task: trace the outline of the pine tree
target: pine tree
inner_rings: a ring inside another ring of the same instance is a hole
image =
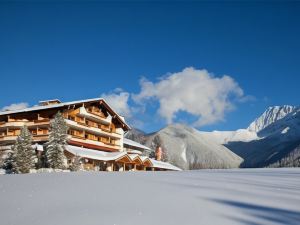
[[[74,160],[71,165],[70,168],[71,171],[79,171],[81,167],[81,163],[80,160],[81,162],[81,157],[77,155],[74,157]]]
[[[5,165],[11,169],[13,173],[29,173],[30,169],[34,169],[37,158],[35,152],[35,151],[32,147],[32,136],[27,127],[25,125],[21,130],[20,134],[17,138],[15,143],[12,147],[12,151],[10,152]]]
[[[47,163],[50,168],[59,169],[63,169],[65,168],[65,164],[66,158],[64,154],[66,144],[67,144],[67,136],[68,127],[61,113],[59,112],[58,112],[53,119],[50,124],[50,128],[49,141],[45,144],[46,148],[46,159]]]

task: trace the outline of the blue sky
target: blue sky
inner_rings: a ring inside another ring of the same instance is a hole
[[[220,110],[218,117],[198,127],[202,130],[230,130],[245,127],[269,106],[286,104],[299,105],[300,63],[300,2],[269,2],[261,3],[241,2],[205,3],[189,2],[115,2],[79,1],[75,2],[43,1],[39,3],[35,1],[0,1],[0,65],[1,89],[0,108],[16,103],[24,102],[34,106],[39,100],[58,98],[64,101],[98,97],[102,95],[107,96],[124,96],[113,100],[127,100],[121,103],[120,110],[129,115],[132,123],[149,132],[156,130],[166,125],[171,112],[161,109],[161,101],[166,99],[161,92],[150,93],[141,88],[141,77],[145,78],[158,90],[162,81],[169,81],[175,77],[179,79],[191,76],[183,72],[185,68],[194,67],[192,74],[201,76],[205,76],[203,70],[208,71],[208,83],[214,82],[227,74],[244,94],[234,92],[234,86],[226,90],[227,102],[231,107]],[[191,96],[188,105],[174,107],[172,122],[182,122],[195,125],[195,121],[204,121],[204,111],[212,107],[203,103],[206,97],[202,90],[196,86],[191,90],[189,83],[185,83],[186,96]],[[182,99],[175,88],[170,88],[170,95],[175,97],[171,100]],[[212,92],[219,96],[218,85],[212,85]],[[191,113],[184,109],[198,105]],[[168,89],[173,84],[169,82],[166,87]],[[138,95],[141,102],[135,101]],[[203,96],[197,100],[194,96]]]

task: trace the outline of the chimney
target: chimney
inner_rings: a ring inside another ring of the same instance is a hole
[[[155,158],[157,161],[161,161],[162,159],[162,148],[159,146],[158,146],[155,151]]]
[[[39,101],[39,105],[42,106],[51,105],[55,104],[59,104],[62,102],[58,99],[52,99],[54,100],[49,100]]]

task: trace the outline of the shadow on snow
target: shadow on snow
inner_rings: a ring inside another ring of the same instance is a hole
[[[254,204],[246,203],[235,201],[228,200],[210,199],[211,200],[215,202],[237,208],[242,211],[245,215],[249,216],[249,219],[234,217],[230,217],[228,218],[236,221],[247,225],[254,225],[261,224],[261,222],[256,222],[258,221],[262,221],[274,224],[297,225],[299,224],[300,218],[300,212],[291,210],[283,209],[272,207],[263,206]]]

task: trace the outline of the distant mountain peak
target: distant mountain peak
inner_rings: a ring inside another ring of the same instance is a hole
[[[282,119],[287,116],[294,113],[297,109],[297,107],[288,105],[283,105],[285,106],[274,106],[270,107],[259,117],[253,121],[247,129],[252,132],[259,132],[270,125],[279,120]]]

